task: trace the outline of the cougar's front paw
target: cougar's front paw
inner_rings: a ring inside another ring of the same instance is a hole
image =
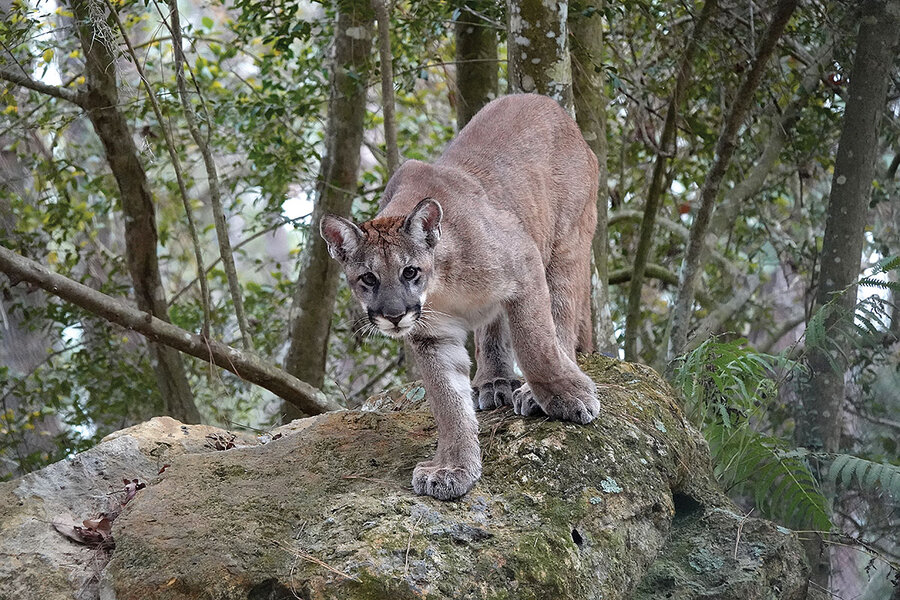
[[[473,387],[473,403],[476,410],[490,410],[504,406],[513,404],[513,396],[514,392],[522,383],[518,380],[509,379],[503,378],[498,378],[488,382]]]
[[[554,381],[551,385],[535,384],[536,397],[544,413],[551,418],[583,424],[590,423],[599,414],[600,404],[596,395],[596,387],[593,381],[585,375],[579,374],[570,378]]]
[[[449,500],[461,497],[471,489],[481,474],[481,468],[480,464],[468,466],[460,465],[444,465],[438,464],[434,461],[425,461],[417,465],[413,472],[412,482],[415,493],[419,495],[428,495],[440,500]]]
[[[545,414],[535,397],[530,385],[526,382],[513,392],[513,409],[514,413],[524,416],[541,416]]]

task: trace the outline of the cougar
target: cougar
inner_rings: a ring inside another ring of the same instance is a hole
[[[599,406],[594,383],[575,365],[576,352],[592,350],[590,303],[590,246],[596,223],[598,163],[573,120],[554,100],[539,95],[510,95],[490,102],[472,119],[434,164],[408,159],[388,181],[376,218],[358,225],[340,216],[324,215],[319,225],[331,255],[341,263],[349,285],[371,323],[387,336],[409,338],[439,431],[435,458],[418,464],[413,471],[413,491],[445,500],[463,496],[480,477],[482,469],[475,411],[510,405],[518,415],[538,415],[585,424],[597,417]],[[470,360],[464,344],[469,330],[474,330],[477,369],[470,384]]]

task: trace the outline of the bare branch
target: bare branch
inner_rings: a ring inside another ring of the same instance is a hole
[[[83,106],[82,96],[79,92],[65,88],[47,84],[33,79],[25,73],[19,73],[2,68],[0,68],[0,79],[4,80],[11,83],[43,94],[65,100],[79,106]]]

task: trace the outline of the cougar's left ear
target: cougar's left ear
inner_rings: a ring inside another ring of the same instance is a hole
[[[334,258],[344,263],[361,242],[364,236],[362,230],[350,220],[335,215],[327,214],[320,220],[320,234],[327,243],[329,254]]]
[[[431,198],[421,200],[406,219],[403,228],[404,232],[411,236],[417,242],[426,244],[430,248],[434,248],[441,237],[441,221],[443,213],[441,206],[437,201]]]

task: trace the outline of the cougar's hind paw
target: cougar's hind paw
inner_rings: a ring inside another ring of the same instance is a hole
[[[544,400],[542,404],[543,411],[551,418],[583,424],[588,424],[599,414],[600,404],[597,398],[595,383],[582,374],[580,377],[575,377],[558,382],[541,390]]]
[[[530,386],[528,383],[524,383],[517,389],[513,393],[513,409],[515,413],[524,416],[541,416],[545,414],[538,403]]]
[[[473,387],[473,403],[476,410],[490,410],[504,406],[513,404],[513,399],[514,391],[521,385],[521,381],[502,378],[499,378],[492,381]]]

